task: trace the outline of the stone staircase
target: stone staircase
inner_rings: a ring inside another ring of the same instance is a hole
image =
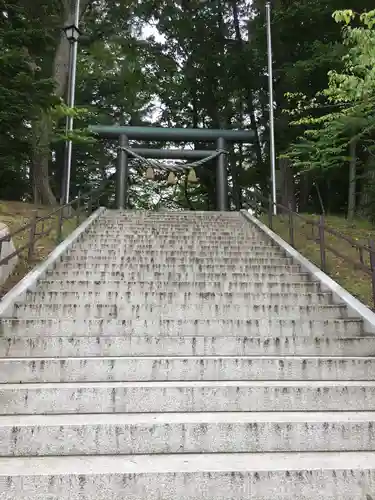
[[[361,320],[348,317],[346,307],[334,304],[327,294],[239,213],[150,213],[106,211],[46,277],[14,307],[11,315],[1,320],[0,359],[0,500],[247,500],[310,499],[375,500],[375,357],[375,337],[365,336]]]

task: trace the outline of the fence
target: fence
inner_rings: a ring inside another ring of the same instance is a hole
[[[39,217],[38,210],[33,210],[29,222],[15,230],[0,238],[0,256],[3,243],[8,242],[26,234],[26,243],[19,246],[11,253],[0,260],[0,266],[5,265],[15,257],[22,257],[26,263],[30,263],[33,259],[35,255],[35,246],[37,241],[45,237],[49,236],[55,232],[54,238],[56,244],[61,242],[63,235],[63,228],[66,221],[73,221],[76,228],[82,222],[85,215],[89,215],[96,207],[100,205],[100,200],[103,194],[104,188],[99,188],[78,196],[68,204],[60,206],[49,213]]]
[[[358,270],[371,280],[371,305],[375,310],[375,244],[373,239],[369,239],[368,244],[366,245],[351,238],[326,224],[325,216],[321,215],[318,220],[311,219],[292,210],[291,205],[289,207],[276,203],[278,217],[274,215],[274,204],[271,197],[267,198],[254,191],[252,194],[253,198],[250,202],[250,206],[254,211],[256,215],[265,214],[268,221],[268,226],[273,230],[276,222],[281,220],[284,222],[287,233],[286,238],[291,246],[298,249],[297,241],[300,234],[301,228],[306,229],[303,234],[306,239],[316,245],[319,250],[319,258],[317,263],[324,272],[329,272],[327,262],[330,254],[335,256],[350,265],[354,270]],[[331,243],[332,238],[338,239],[340,248],[350,247],[351,251],[344,252]],[[364,299],[361,295],[359,298]]]

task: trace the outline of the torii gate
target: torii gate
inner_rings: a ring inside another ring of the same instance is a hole
[[[235,142],[250,143],[254,135],[252,131],[246,130],[211,129],[185,128],[172,128],[141,126],[108,126],[96,125],[90,127],[90,131],[106,138],[117,138],[119,143],[119,151],[118,156],[116,201],[117,207],[121,209],[126,208],[128,169],[128,158],[132,151],[129,147],[129,139],[156,141],[183,141],[187,142],[198,141],[216,142],[216,150],[153,149],[139,148],[133,148],[135,153],[145,158],[172,159],[202,159],[217,155],[217,174],[216,178],[217,194],[217,210],[222,211],[228,210],[228,194],[227,161],[225,152],[226,142]]]

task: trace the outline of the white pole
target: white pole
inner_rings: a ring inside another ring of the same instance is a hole
[[[75,104],[76,71],[77,65],[78,40],[75,39],[69,42],[71,44],[69,58],[70,58],[69,67],[68,95],[67,104],[69,108],[73,108]],[[66,144],[66,169],[65,204],[69,203],[70,197],[70,183],[71,175],[72,153],[72,141],[68,140]],[[80,0],[76,0],[74,18],[74,26],[78,28],[79,24],[79,20]],[[68,134],[73,131],[73,116],[68,116],[66,120],[66,133]]]
[[[270,2],[266,2],[267,36],[268,62],[268,73],[269,95],[269,115],[270,137],[270,150],[271,172],[273,211],[275,216],[277,212],[276,200],[276,159],[275,148],[274,125],[274,115],[273,84],[272,52],[271,29],[271,7]]]

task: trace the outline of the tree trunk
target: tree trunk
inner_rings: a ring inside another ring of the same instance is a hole
[[[299,185],[299,199],[298,208],[300,212],[307,212],[309,208],[309,197],[311,189],[311,180],[309,172],[303,172],[300,174]]]
[[[258,165],[262,167],[263,161],[262,152],[255,112],[253,100],[253,94],[251,89],[247,84],[245,88],[247,106],[250,117],[250,122],[251,128],[254,133],[254,147]],[[244,45],[241,33],[239,19],[238,8],[236,0],[232,0],[231,4],[232,6],[233,19],[236,39],[238,48],[241,53],[244,53]],[[244,64],[243,67],[244,77],[244,81],[249,82],[251,78],[250,70],[248,65]]]
[[[375,161],[373,156],[369,155],[365,164],[362,179],[360,193],[360,208],[362,216],[369,216],[373,217],[374,207],[374,203],[375,181]]]
[[[37,191],[43,204],[54,205],[57,203],[56,198],[51,189],[49,176],[50,144],[52,132],[52,124],[48,114],[44,113],[32,124],[34,139],[34,146],[32,155],[33,175],[33,188],[34,196]],[[64,97],[68,76],[69,54],[69,43],[64,33],[61,33],[57,46],[51,70],[53,78],[55,82],[55,95],[60,98]],[[64,0],[64,13],[61,25],[68,25],[74,23],[74,3],[69,0]],[[80,16],[84,13],[91,0],[82,0],[80,6]]]
[[[353,220],[355,215],[356,207],[356,141],[354,140],[350,142],[349,149],[350,162],[349,165],[349,182],[348,199],[348,203],[347,220]]]
[[[294,211],[296,207],[294,191],[294,181],[293,174],[290,161],[284,157],[279,160],[280,176],[281,204],[288,208],[290,203]]]
[[[40,203],[44,205],[56,205],[57,202],[50,186],[49,172],[50,148],[50,133],[51,125],[49,115],[44,113],[40,117],[39,121],[34,123],[33,128],[33,133],[34,141],[33,148],[32,167],[33,181],[34,203]]]
[[[38,189],[37,189],[35,180],[34,169],[32,162],[30,165],[29,172],[29,176],[30,182],[32,189],[32,199],[34,204],[36,205],[40,205],[41,203]]]

